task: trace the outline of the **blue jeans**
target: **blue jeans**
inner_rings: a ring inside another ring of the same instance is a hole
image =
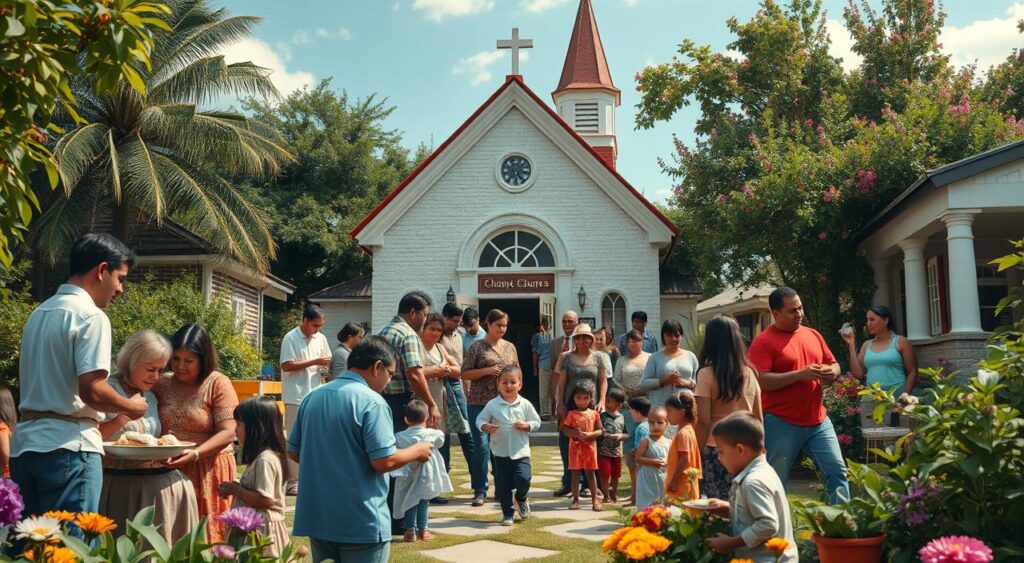
[[[24,516],[36,515],[53,510],[63,510],[71,512],[97,512],[103,483],[101,454],[93,452],[76,452],[64,449],[49,452],[25,452],[10,460],[11,477],[19,486],[25,503]],[[82,537],[81,531],[73,525],[70,530],[75,536]]]
[[[525,501],[529,492],[532,476],[531,457],[515,459],[498,456],[493,457],[496,494],[499,500],[505,518],[514,517],[513,496],[513,490],[515,490],[514,497],[517,502]]]
[[[820,424],[809,426],[801,426],[788,423],[776,416],[765,412],[764,419],[767,460],[778,475],[785,487],[792,465],[798,458],[801,451],[805,452],[825,478],[829,502],[835,504],[842,498],[850,499],[847,470],[832,423],[827,416]]]
[[[454,397],[463,417],[469,420],[470,427],[474,424],[474,420],[469,419],[467,401],[461,381],[457,380],[449,380],[445,381],[445,389]],[[461,433],[458,434],[462,451],[467,464],[471,466],[474,455],[474,442],[471,433]],[[450,457],[451,443],[446,435],[445,443],[439,448],[447,472],[451,470],[450,463]]]
[[[429,500],[421,500],[418,504],[405,512],[404,520],[406,531],[413,530],[418,533],[428,530],[429,514]]]
[[[336,563],[388,563],[391,541],[370,544],[354,543],[342,543],[319,539],[311,537],[310,542],[312,560],[317,563],[327,560],[332,560]]]
[[[479,415],[484,409],[484,405],[468,405],[468,409],[472,440],[473,444],[472,461],[469,468],[471,477],[471,484],[475,495],[485,495],[489,486],[488,478],[489,464],[491,454],[489,446],[489,434],[480,431],[476,422]]]

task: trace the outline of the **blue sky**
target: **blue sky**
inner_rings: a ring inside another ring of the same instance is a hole
[[[227,49],[228,61],[249,60],[273,70],[272,78],[283,93],[333,77],[333,88],[347,90],[352,97],[364,97],[372,93],[387,97],[396,108],[387,125],[403,132],[404,145],[413,148],[422,142],[437,147],[500,85],[511,68],[508,52],[495,50],[495,40],[509,38],[512,27],[519,27],[521,37],[534,39],[534,47],[520,66],[526,83],[550,104],[550,94],[557,84],[579,0],[294,0],[287,2],[264,0],[211,0],[234,14],[258,15],[264,19],[251,38]],[[646,65],[669,61],[683,37],[724,52],[732,38],[723,23],[732,15],[747,21],[759,6],[752,0],[592,0],[614,81],[622,91],[622,104],[617,113],[620,172],[652,201],[663,202],[673,182],[662,173],[656,159],[670,155],[673,133],[690,142],[697,112],[691,108],[651,130],[634,131],[635,104],[639,101],[632,76]],[[948,16],[942,40],[957,66],[977,61],[980,69],[999,62],[1022,41],[1015,24],[1024,17],[1024,2],[947,0],[945,7]],[[850,50],[851,42],[841,23],[844,0],[825,0],[835,53],[850,67],[858,62]]]

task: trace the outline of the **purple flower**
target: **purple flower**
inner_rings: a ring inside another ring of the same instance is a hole
[[[234,547],[224,544],[213,545],[211,549],[213,555],[219,558],[229,560],[233,560],[237,557],[237,553]]]
[[[24,510],[24,502],[18,486],[14,481],[7,479],[0,479],[0,527],[10,526],[18,522]]]
[[[263,516],[253,509],[248,507],[240,507],[229,510],[218,517],[221,522],[227,526],[241,530],[248,533],[263,527],[265,523]]]

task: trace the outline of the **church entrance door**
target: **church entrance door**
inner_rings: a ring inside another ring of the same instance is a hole
[[[518,353],[520,366],[524,375],[523,388],[521,394],[533,403],[536,408],[539,404],[539,387],[537,377],[533,369],[531,338],[539,329],[540,317],[540,300],[536,298],[524,298],[520,299],[479,299],[479,309],[482,323],[489,311],[496,308],[506,312],[509,316],[509,326],[504,338],[515,345]]]

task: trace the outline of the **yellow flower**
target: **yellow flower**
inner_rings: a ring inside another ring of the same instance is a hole
[[[646,559],[666,550],[671,546],[671,541],[657,534],[652,533],[641,527],[628,528],[621,538],[618,544],[618,551],[623,554],[629,559],[638,560]]]
[[[44,558],[47,563],[78,563],[79,559],[71,550],[65,547],[61,547],[50,545],[44,547]],[[34,553],[32,549],[28,549],[22,556],[29,561],[34,561]]]
[[[813,533],[809,530],[803,530],[798,533],[798,535],[799,539],[803,541],[810,541],[812,537]]]
[[[602,547],[603,551],[608,552],[616,551],[621,539],[626,533],[632,529],[631,527],[624,527],[615,531],[603,542]]]
[[[780,554],[784,552],[788,549],[789,545],[788,541],[782,538],[774,537],[765,542],[764,546],[770,551]]]
[[[45,516],[55,518],[63,522],[71,522],[76,518],[76,514],[72,512],[61,510],[52,510],[47,512],[42,515]]]
[[[730,560],[730,563],[754,563],[752,559],[741,559],[735,558]]]
[[[87,534],[99,535],[113,530],[117,528],[116,524],[112,519],[97,513],[80,513],[74,522]]]
[[[654,555],[654,552],[648,544],[639,541],[635,541],[627,546],[625,554],[630,560],[641,560],[646,559]]]

